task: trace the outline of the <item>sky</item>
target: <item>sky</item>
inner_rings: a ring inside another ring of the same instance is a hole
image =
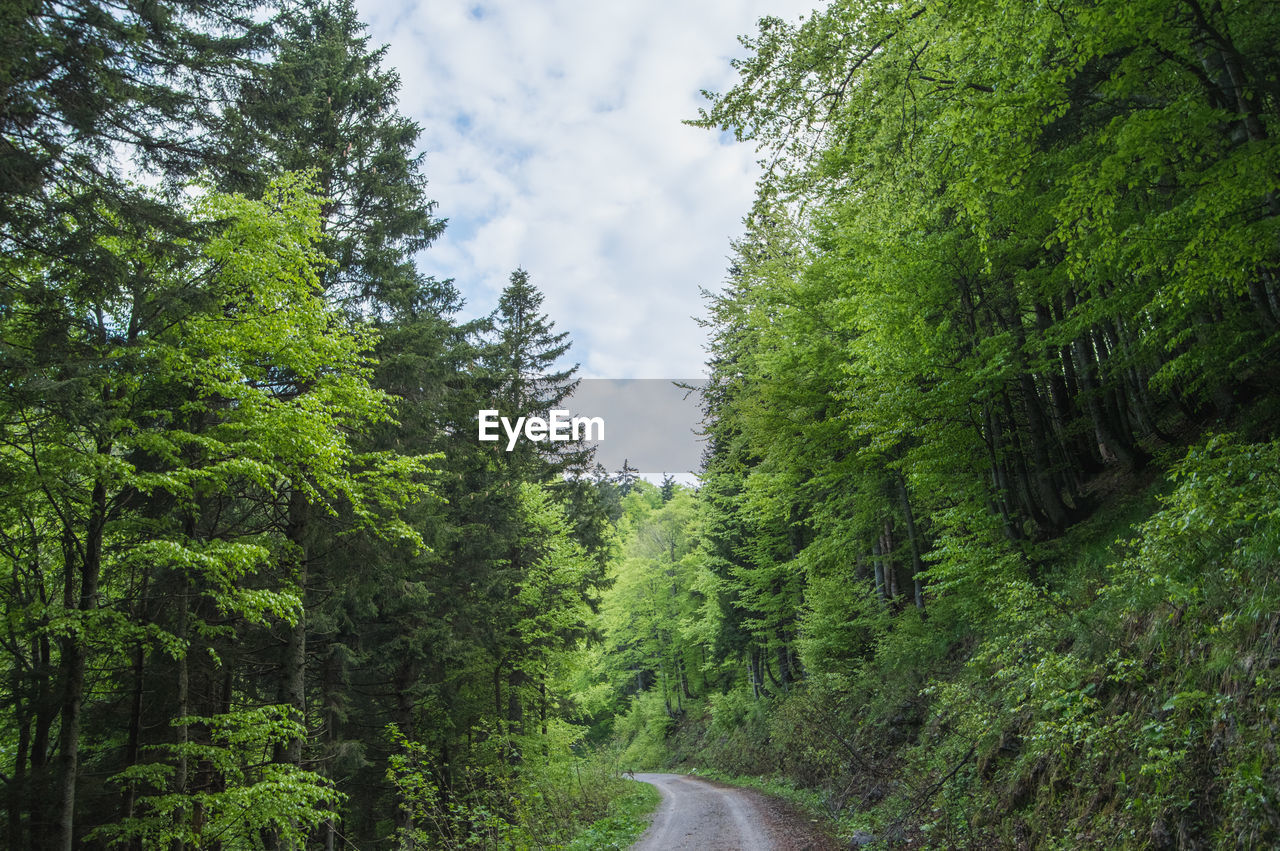
[[[569,358],[586,378],[692,378],[705,375],[705,334],[693,318],[704,313],[699,288],[720,289],[731,249],[754,195],[758,153],[727,135],[682,125],[707,103],[699,91],[726,91],[737,78],[729,60],[745,53],[736,36],[755,33],[757,19],[769,14],[793,21],[813,6],[813,0],[500,0],[494,2],[355,0],[375,45],[390,45],[385,62],[401,74],[400,111],[420,123],[429,195],[449,222],[444,236],[418,258],[423,273],[454,280],[468,302],[467,317],[491,312],[512,270],[524,268],[545,296],[543,310],[574,342]]]

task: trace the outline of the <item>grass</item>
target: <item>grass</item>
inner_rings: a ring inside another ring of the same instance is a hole
[[[626,791],[611,802],[609,815],[586,826],[565,847],[566,851],[618,851],[629,848],[645,830],[660,799],[660,795],[656,788],[649,784],[632,781],[626,784]]]

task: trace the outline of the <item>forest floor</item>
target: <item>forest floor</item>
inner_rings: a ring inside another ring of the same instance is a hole
[[[662,801],[655,812],[651,826],[633,847],[632,851],[658,851],[668,849],[705,849],[709,851],[825,851],[844,847],[791,804],[756,791],[677,774],[637,773],[636,780],[654,785],[662,795]]]

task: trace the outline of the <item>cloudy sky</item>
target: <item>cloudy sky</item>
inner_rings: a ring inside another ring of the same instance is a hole
[[[753,196],[757,155],[751,147],[680,123],[705,103],[699,90],[724,91],[736,79],[729,60],[743,53],[736,36],[755,32],[755,21],[767,14],[793,20],[813,6],[814,0],[389,0],[356,0],[375,44],[389,44],[388,60],[402,78],[401,110],[422,125],[430,193],[449,222],[445,235],[419,261],[425,273],[456,279],[472,316],[490,312],[511,271],[523,266],[546,296],[544,308],[561,330],[570,330],[582,376],[597,378],[684,378],[704,374],[703,334],[691,317],[703,313],[698,287],[717,288],[722,284],[730,247]]]

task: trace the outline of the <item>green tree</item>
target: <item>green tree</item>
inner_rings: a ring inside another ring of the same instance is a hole
[[[577,365],[562,367],[558,365],[572,346],[567,332],[556,332],[554,323],[541,309],[545,296],[533,285],[526,270],[515,270],[499,298],[498,305],[489,318],[492,327],[491,338],[481,353],[479,360],[488,394],[501,415],[514,419],[521,416],[546,416],[569,398],[577,386]],[[572,443],[556,443],[521,440],[512,452],[502,454],[513,476],[530,481],[545,481],[568,469],[584,470],[590,462],[590,452]]]
[[[664,473],[660,487],[660,492],[664,502],[668,502],[674,497],[676,490],[676,483],[673,476]]]
[[[350,506],[357,520],[391,536],[416,540],[416,533],[394,519],[394,510],[425,493],[418,483],[424,465],[414,457],[354,451],[347,434],[389,417],[389,399],[369,386],[368,334],[353,334],[318,294],[319,201],[307,183],[294,177],[275,184],[262,202],[212,194],[192,211],[196,223],[222,222],[225,230],[205,246],[199,263],[167,268],[145,239],[109,241],[104,247],[145,272],[147,284],[106,305],[65,295],[69,309],[112,323],[71,341],[111,368],[90,370],[57,358],[7,395],[6,458],[38,498],[22,507],[31,531],[19,539],[20,523],[6,523],[6,538],[34,570],[29,581],[9,587],[10,615],[27,618],[13,671],[27,667],[29,647],[37,652],[29,679],[20,685],[14,725],[34,732],[13,770],[20,775],[30,766],[38,790],[48,763],[49,697],[58,694],[62,842],[102,815],[77,803],[78,757],[86,749],[95,754],[96,768],[119,769],[128,800],[122,830],[155,794],[188,794],[209,781],[195,756],[208,732],[225,723],[249,737],[256,722],[231,710],[236,694],[197,698],[193,684],[221,665],[213,654],[233,630],[301,618],[301,590],[286,566],[289,545],[266,518],[227,510],[227,495],[278,511],[281,495],[305,487],[309,502],[321,507]],[[111,732],[84,726],[85,713],[99,710],[89,683],[118,676],[137,694],[150,682],[164,697],[157,719],[172,731],[156,743],[176,760],[166,765],[145,755],[139,702],[132,705],[125,754],[103,754]],[[190,807],[164,806],[169,824],[176,817],[198,826],[202,813],[195,797]],[[44,844],[42,800],[29,796],[33,844]],[[301,376],[311,388],[307,395],[280,395],[281,375]],[[29,391],[53,382],[70,390],[56,406]],[[39,326],[16,321],[5,330],[21,345]],[[95,417],[76,416],[70,403],[101,405]],[[152,652],[166,654],[175,664],[142,667]],[[22,614],[35,601],[45,601],[44,615]],[[62,599],[50,599],[48,582],[56,576]],[[172,674],[177,689],[159,684]],[[49,535],[64,544],[49,550]],[[199,710],[222,706],[216,716]]]
[[[232,190],[256,196],[269,179],[282,172],[314,170],[324,198],[322,252],[334,262],[321,271],[325,292],[352,310],[389,315],[423,309],[423,289],[429,289],[414,266],[413,257],[443,232],[444,222],[434,216],[435,203],[427,198],[423,153],[415,153],[421,128],[396,110],[400,83],[396,70],[383,67],[387,46],[374,50],[351,0],[287,4],[274,23],[277,35],[272,57],[239,87],[234,106],[225,113],[222,134],[229,144],[221,184]]]
[[[621,546],[602,609],[604,668],[601,672],[618,695],[637,694],[656,685],[668,716],[675,718],[682,714],[684,701],[695,697],[702,680],[701,664],[706,649],[686,636],[703,602],[694,587],[700,561],[696,548],[697,507],[692,492],[680,488],[668,502],[662,502],[659,492],[648,486],[635,490],[625,499],[626,519],[620,530]],[[648,496],[656,497],[657,506],[648,500]]]
[[[626,496],[632,492],[636,487],[638,482],[641,481],[638,470],[630,466],[629,459],[624,459],[624,465],[616,472],[614,480],[621,495]]]
[[[288,3],[274,22],[277,35],[271,60],[236,89],[236,103],[224,116],[223,131],[229,150],[220,175],[220,185],[251,193],[281,170],[314,172],[323,196],[320,249],[330,262],[321,269],[321,286],[327,299],[342,306],[356,323],[372,318],[379,332],[377,384],[399,396],[395,421],[367,431],[358,441],[365,450],[446,452],[452,459],[469,452],[457,437],[462,409],[471,408],[468,375],[474,329],[453,325],[461,301],[452,283],[424,279],[412,259],[444,230],[425,191],[424,155],[415,152],[420,128],[396,110],[400,81],[395,71],[384,67],[386,48],[373,49],[352,2]],[[381,767],[363,755],[386,750],[379,724],[348,723],[356,711],[393,721],[408,734],[416,679],[430,653],[424,649],[438,624],[424,607],[432,588],[449,598],[448,582],[431,582],[434,558],[401,544],[351,532],[353,516],[345,507],[335,517],[309,510],[298,493],[285,526],[301,551],[307,614],[285,637],[279,699],[320,708],[311,722],[320,729],[315,752],[305,755],[327,773],[381,777]],[[355,783],[347,811],[371,828],[379,809],[367,795],[379,791],[376,784]],[[413,506],[414,524],[446,547],[437,506],[427,503]],[[393,681],[392,699],[367,701],[358,695],[379,690],[362,684],[372,681]],[[279,757],[301,763],[301,739]],[[338,826],[332,822],[326,827],[326,845],[336,843]],[[294,392],[310,392],[299,382]]]

